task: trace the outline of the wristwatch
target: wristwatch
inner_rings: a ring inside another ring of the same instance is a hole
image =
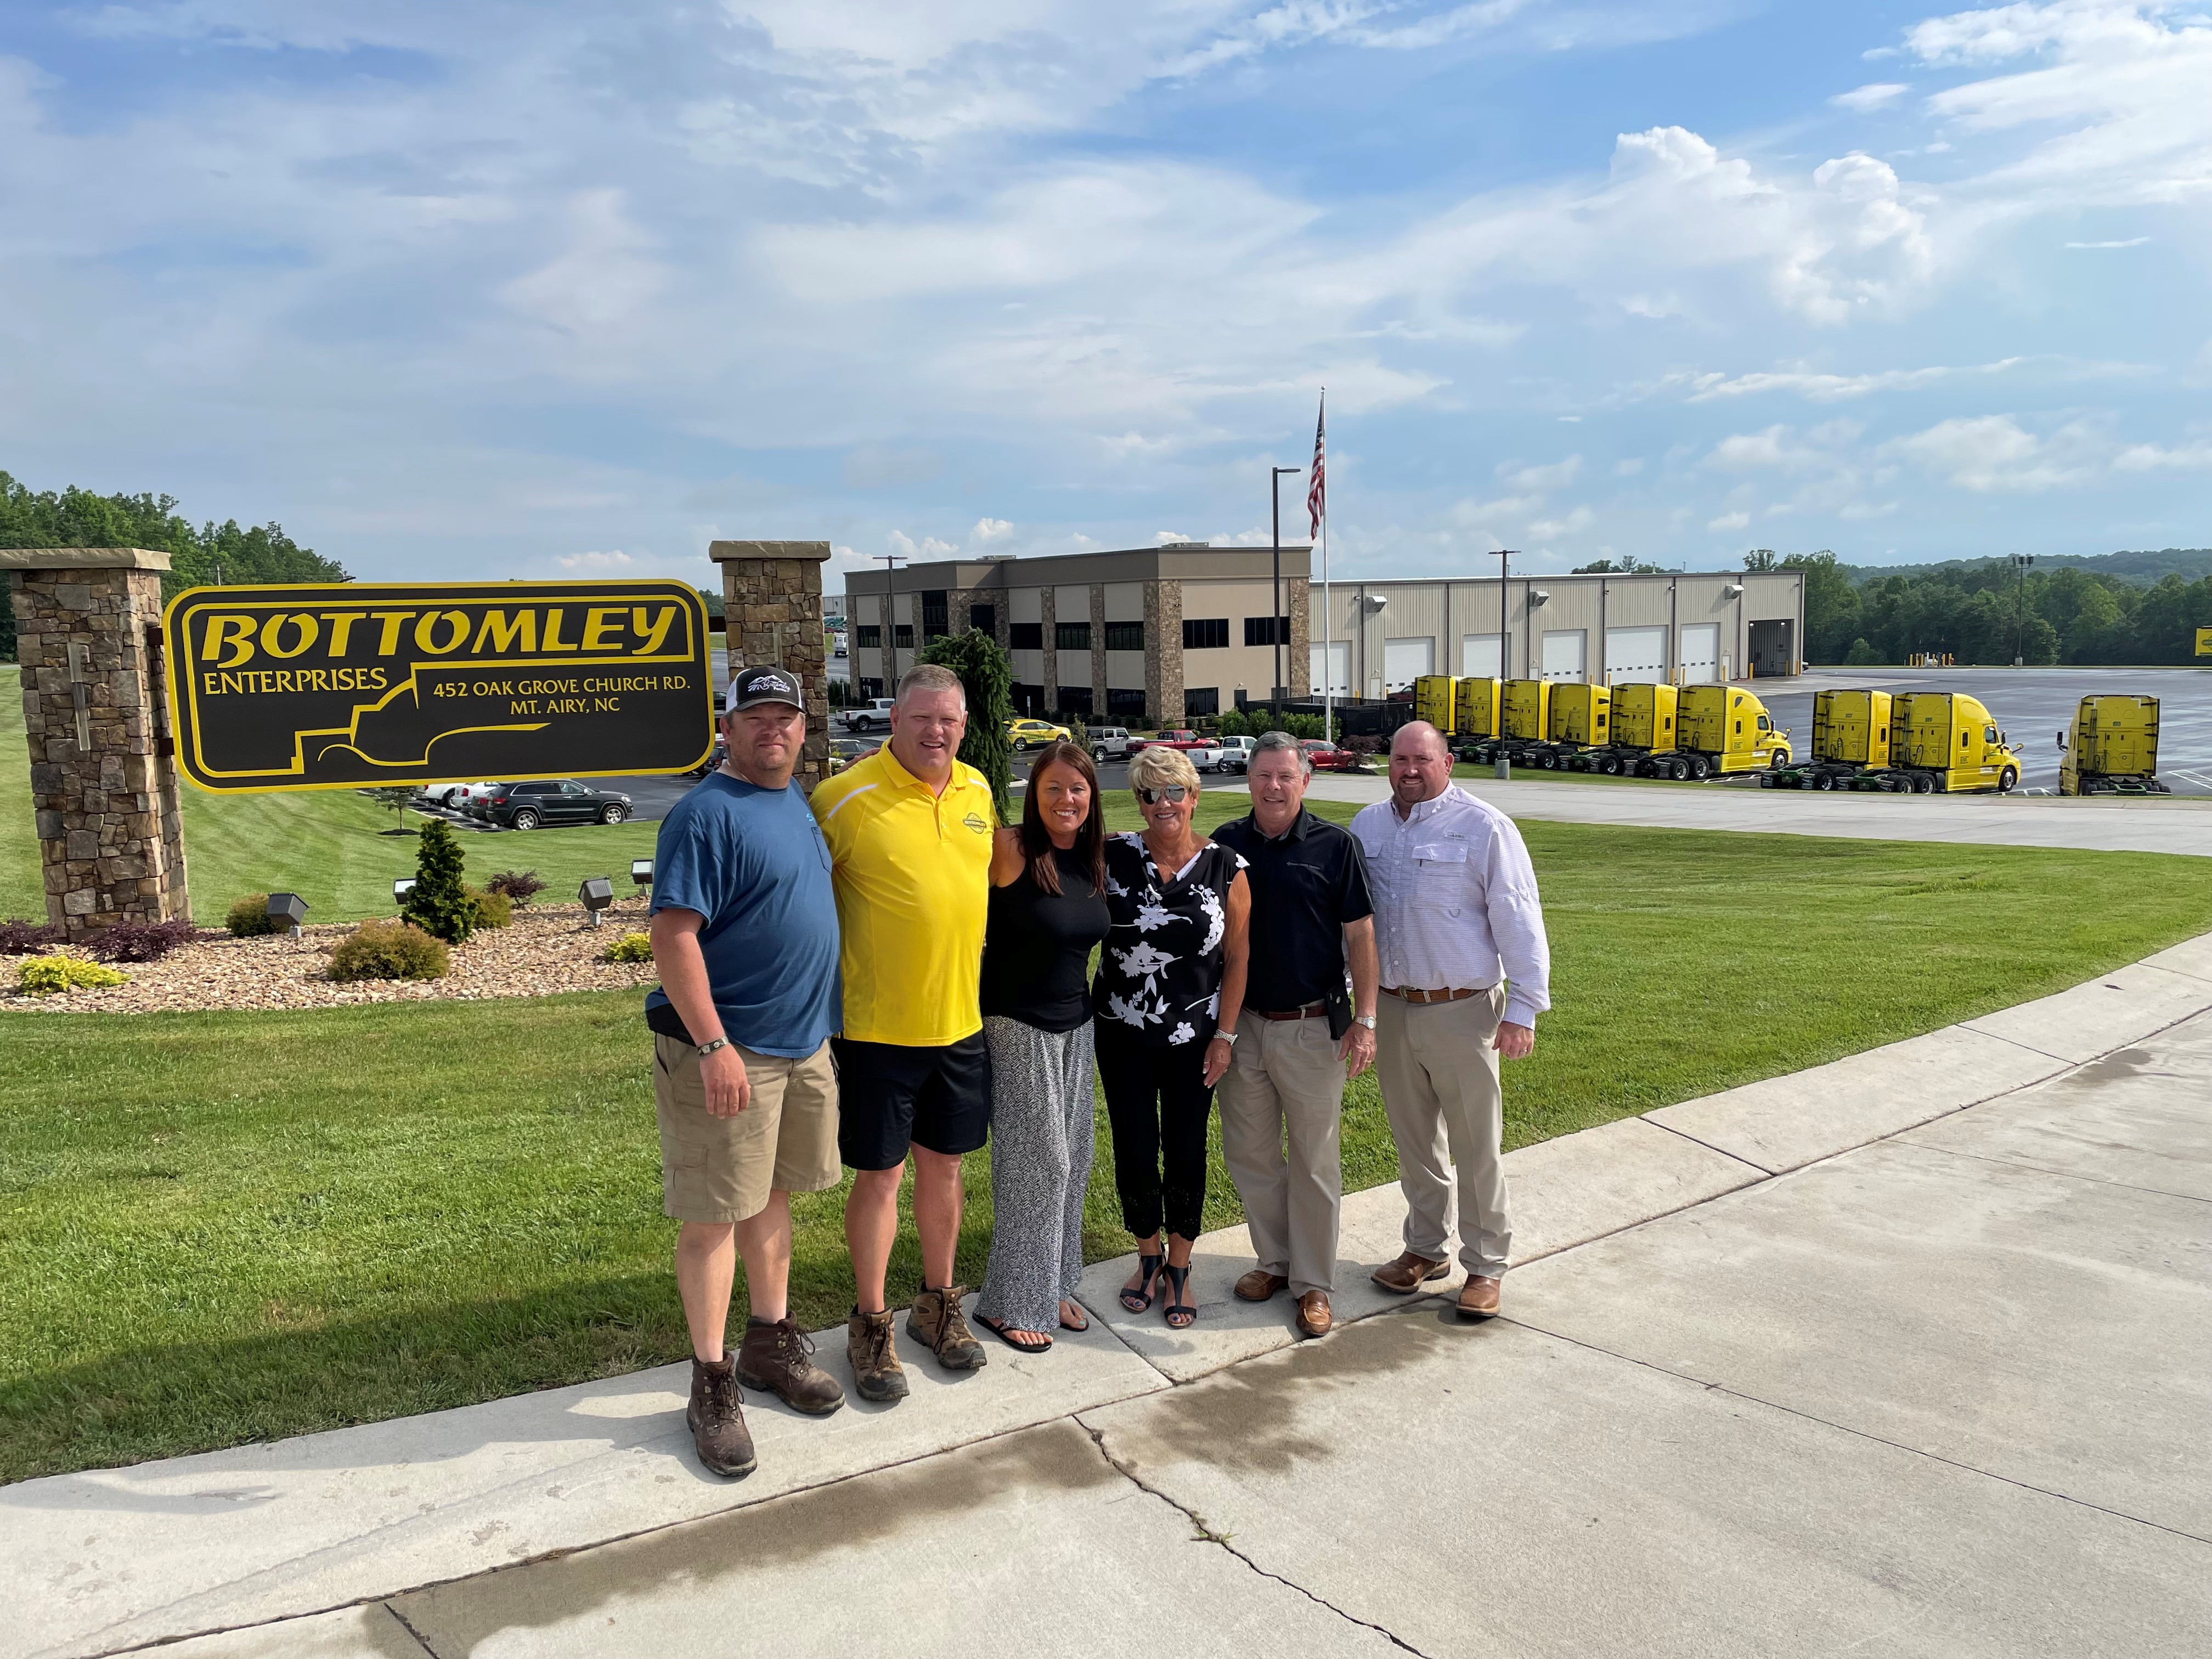
[[[1354,1024],[1363,1026],[1371,1030],[1376,1028],[1376,1017],[1371,1014],[1363,1016],[1354,1015]]]
[[[729,1040],[726,1037],[719,1037],[709,1042],[695,1046],[696,1054],[702,1058],[720,1049],[729,1046]]]
[[[1213,1035],[1215,1039],[1225,1042],[1233,1048],[1237,1040],[1238,1035],[1236,1031],[1218,1028]]]

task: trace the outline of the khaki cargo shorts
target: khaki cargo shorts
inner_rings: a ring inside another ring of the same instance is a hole
[[[806,1193],[832,1188],[842,1178],[838,1150],[838,1089],[829,1043],[800,1060],[766,1055],[735,1044],[752,1090],[746,1110],[720,1119],[707,1111],[700,1058],[690,1043],[656,1033],[654,1083],[664,1176],[665,1213],[681,1221],[716,1224],[745,1221],[764,1209],[773,1188]]]

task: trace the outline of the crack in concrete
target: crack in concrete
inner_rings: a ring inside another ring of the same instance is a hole
[[[2057,1168],[2021,1159],[1970,1152],[1913,1139],[1909,1131],[1894,1138],[1897,1144],[1941,1154],[2050,1176],[2055,1178],[2107,1186],[2120,1190],[2172,1198],[2192,1203],[2212,1202],[2203,1194],[2182,1193]]]
[[[376,1603],[399,1625],[430,1659],[441,1659],[428,1639],[420,1632],[398,1607],[390,1601],[380,1601]]]
[[[1260,1565],[1253,1558],[1236,1547],[1228,1535],[1214,1532],[1195,1510],[1158,1487],[1145,1480],[1112,1453],[1107,1445],[1103,1431],[1082,1421],[1079,1413],[1072,1419],[1088,1433],[1105,1462],[1123,1478],[1141,1491],[1170,1505],[1188,1521],[1200,1540],[1217,1546],[1260,1577],[1281,1584],[1346,1621],[1379,1634],[1400,1650],[1424,1659],[1430,1657],[1385,1626],[1356,1616],[1303,1585]]]

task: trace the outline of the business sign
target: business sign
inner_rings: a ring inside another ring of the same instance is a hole
[[[2200,656],[2212,656],[2212,628],[2197,628],[2196,631],[2195,654]]]
[[[684,772],[703,761],[712,747],[714,716],[706,612],[698,591],[679,581],[629,581],[398,585],[341,584],[198,587],[179,593],[165,611],[168,696],[178,762],[185,776],[204,790],[234,792],[356,787],[472,779]]]

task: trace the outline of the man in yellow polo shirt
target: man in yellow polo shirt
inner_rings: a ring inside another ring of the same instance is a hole
[[[915,1165],[914,1206],[925,1272],[907,1325],[948,1370],[975,1370],[987,1362],[960,1310],[965,1288],[952,1282],[963,1204],[961,1157],[986,1145],[990,1124],[989,1077],[978,995],[995,816],[988,781],[957,758],[968,714],[959,678],[939,665],[918,665],[900,679],[887,745],[817,787],[811,803],[830,849],[841,934],[844,1030],[832,1041],[839,1070],[841,1159],[856,1172],[845,1216],[858,1299],[848,1325],[848,1352],[857,1389],[865,1399],[893,1401],[908,1391],[894,1346],[884,1279],[898,1226],[897,1194],[909,1149]]]

